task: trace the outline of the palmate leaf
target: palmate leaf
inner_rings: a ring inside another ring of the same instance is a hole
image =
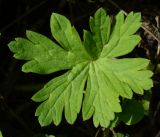
[[[25,72],[32,72],[40,74],[48,74],[62,70],[69,70],[64,74],[51,80],[38,92],[31,98],[37,102],[42,102],[36,111],[36,116],[38,116],[41,126],[49,125],[52,121],[56,126],[61,122],[63,110],[66,119],[70,125],[74,123],[82,107],[83,120],[87,120],[93,116],[93,122],[96,127],[99,125],[103,127],[108,127],[110,123],[115,117],[115,112],[121,112],[122,110],[119,98],[120,96],[126,98],[131,99],[134,92],[142,95],[144,90],[149,90],[152,86],[152,79],[151,81],[152,72],[146,69],[150,60],[139,58],[129,58],[119,59],[115,58],[131,52],[140,41],[140,37],[134,33],[138,30],[141,24],[140,21],[140,14],[132,12],[125,18],[122,12],[119,12],[116,18],[116,22],[112,30],[110,19],[104,10],[101,7],[90,20],[90,28],[91,32],[86,30],[84,32],[84,41],[82,42],[75,28],[70,23],[68,19],[61,15],[53,13],[51,17],[51,31],[53,36],[59,45],[42,35],[31,31],[27,31],[27,39],[19,38],[9,44],[10,50],[15,53],[13,57],[23,60],[29,60],[23,65],[22,70]]]

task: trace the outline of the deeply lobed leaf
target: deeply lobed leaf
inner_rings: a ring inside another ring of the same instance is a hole
[[[110,38],[109,42],[105,45],[103,50],[101,54],[101,57],[110,57],[108,58],[118,57],[126,54],[132,51],[135,47],[140,41],[140,36],[136,35],[133,35],[138,29],[141,25],[140,18],[140,13],[135,13],[131,12],[126,18],[124,21],[124,16],[122,12],[119,12],[117,16],[116,17],[116,23],[113,29],[113,31],[110,37]]]
[[[131,52],[140,41],[140,37],[134,33],[137,31],[141,24],[140,19],[140,13],[134,13],[132,12],[125,18],[122,12],[119,12],[116,18],[116,23],[111,31],[111,25],[110,18],[101,7],[90,20],[90,27],[91,31],[84,30],[84,41],[82,42],[75,28],[71,24],[67,18],[54,12],[51,17],[51,31],[54,38],[59,44],[59,45],[42,35],[31,31],[27,31],[27,39],[22,38],[18,38],[11,42],[9,45],[10,50],[15,53],[14,56],[15,58],[28,61],[22,67],[23,72],[31,72],[43,74],[48,74],[62,70],[68,70],[65,74],[51,80],[38,92],[31,98],[37,102],[42,102],[36,111],[36,117],[37,115],[41,126],[49,125],[52,121],[56,126],[61,122],[63,110],[64,110],[65,117],[69,124],[73,124],[75,121],[82,107],[82,111],[83,119],[86,120],[93,116],[93,122],[96,127],[99,125],[103,127],[108,127],[111,120],[115,119],[115,114],[122,111],[119,98],[120,96],[126,98],[131,99],[134,93],[143,94],[143,91],[151,88],[153,84],[151,78],[152,72],[146,69],[149,62],[147,59],[138,58],[130,59],[132,58],[119,59],[115,58]]]
[[[83,93],[85,83],[87,76],[88,67],[85,62],[77,65],[69,72],[63,75],[52,80],[48,83],[47,82],[46,86],[32,97],[33,100],[38,102],[45,101],[38,108],[36,112],[36,116],[39,116],[39,121],[42,126],[45,126],[49,124],[53,121],[55,125],[59,124],[61,120],[63,108],[65,108],[65,116],[67,121],[72,124],[76,119],[77,115],[79,112],[81,108]]]

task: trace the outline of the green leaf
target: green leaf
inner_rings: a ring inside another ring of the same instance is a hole
[[[51,30],[52,34],[55,39],[59,42],[62,47],[70,53],[73,53],[77,55],[73,57],[75,58],[74,61],[80,60],[87,59],[89,58],[89,57],[85,50],[84,46],[83,46],[79,36],[75,28],[72,26],[71,25],[68,19],[61,15],[54,13],[53,13],[51,17],[51,24],[50,22]],[[71,60],[72,61],[73,63],[73,60]],[[83,52],[80,52],[81,51]]]
[[[1,130],[0,131],[0,137],[3,137]]]
[[[117,137],[129,137],[129,134],[117,133]]]
[[[56,136],[50,135],[46,135],[46,137],[54,137]]]
[[[105,10],[101,8],[99,9],[98,9],[94,16],[94,18],[92,17],[90,17],[90,27],[92,34],[89,32],[85,30],[84,33],[84,44],[87,51],[93,59],[97,59],[99,56],[105,44],[107,44],[108,40],[109,40],[111,25],[109,16],[107,16]]]
[[[115,119],[110,122],[109,128],[114,128],[118,126],[120,122],[121,122],[119,117],[119,113],[116,113],[115,115]]]
[[[84,63],[76,65],[70,72],[64,74],[64,75],[54,79],[45,85],[45,87],[32,97],[33,100],[37,102],[47,100],[41,104],[38,108],[36,112],[36,116],[39,116],[39,121],[42,126],[49,125],[53,120],[55,125],[59,124],[61,120],[63,108],[65,108],[65,116],[67,121],[72,124],[76,119],[77,115],[79,112],[81,107],[83,94],[84,87],[87,76],[88,67],[85,62]]]
[[[143,94],[143,91],[150,89],[153,85],[151,78],[152,72],[146,69],[149,63],[149,60],[141,58],[131,58],[117,59],[117,57],[124,55],[132,51],[136,45],[140,42],[140,37],[134,33],[137,31],[141,24],[140,21],[140,14],[132,12],[125,18],[122,12],[117,13],[115,25],[114,25],[112,30],[110,19],[104,9],[100,8],[90,20],[90,27],[91,31],[85,30],[83,37],[83,42],[80,38],[77,31],[71,24],[69,20],[65,17],[56,13],[52,14],[50,23],[52,35],[58,44],[38,33],[27,31],[27,39],[21,38],[17,38],[9,44],[10,50],[15,53],[14,56],[15,58],[28,61],[22,67],[23,72],[32,72],[40,74],[48,74],[62,70],[66,70],[66,73],[49,81],[43,88],[32,97],[33,100],[37,102],[42,102],[37,109],[36,112],[41,126],[47,126],[53,122],[55,125],[59,125],[62,119],[63,110],[68,123],[73,124],[82,107],[83,120],[87,120],[93,116],[93,121],[95,126],[109,127],[111,121],[115,120],[115,113],[118,113],[122,111],[121,104],[119,97],[123,97],[131,100],[133,93]]]
[[[135,47],[140,41],[140,36],[136,35],[133,35],[139,28],[141,26],[140,17],[141,19],[140,13],[132,13],[134,12],[129,13],[125,20],[124,21],[124,16],[122,12],[118,12],[120,13],[116,16],[116,23],[113,29],[113,31],[110,37],[110,38],[109,42],[105,45],[103,50],[101,54],[101,57],[111,57],[109,58],[118,57],[124,55],[132,51]]]
[[[90,28],[93,35],[93,39],[96,45],[96,48],[98,52],[98,55],[102,50],[104,45],[107,44],[108,40],[109,40],[110,32],[111,27],[110,20],[109,16],[107,16],[105,10],[101,8],[99,9],[98,9],[94,16],[94,18],[92,17],[90,17]]]
[[[37,134],[33,137],[56,137],[53,135],[41,134]]]
[[[142,99],[140,101],[141,105],[142,104],[144,111],[145,115],[149,115],[150,102],[152,94],[151,90],[147,90],[149,91],[144,93],[146,94],[144,94]]]
[[[158,64],[156,70],[159,74],[160,72],[160,64]]]
[[[149,115],[149,110],[150,104],[150,100],[142,100],[141,102],[144,110],[144,114],[147,115]]]
[[[132,100],[128,100],[124,102],[122,106],[123,110],[120,114],[120,118],[124,123],[128,125],[132,125],[137,123],[143,118],[144,114],[144,110],[142,104],[139,102],[134,100],[130,101]]]
[[[53,42],[49,39],[42,35],[34,32],[28,31],[27,31],[26,35],[29,40],[22,38],[16,38],[15,41],[10,42],[9,45],[10,50],[15,53],[14,56],[15,58],[25,60],[29,60],[28,62],[23,65],[22,70],[25,72],[33,72],[41,74],[48,74],[54,72],[58,70],[65,69],[69,69],[71,66],[70,58],[73,58],[67,52],[58,46]],[[64,57],[65,55],[65,59]]]

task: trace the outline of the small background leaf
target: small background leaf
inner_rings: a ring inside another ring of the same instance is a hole
[[[128,133],[127,135],[122,133],[121,133],[117,133],[117,137],[129,137]],[[115,137],[114,135],[113,137]]]
[[[122,112],[120,114],[120,120],[122,120],[125,124],[130,125],[136,124],[137,123],[143,118],[144,114],[144,110],[142,104],[140,102],[133,100],[126,100],[122,105]]]
[[[37,134],[39,135],[35,135],[34,137],[56,137],[53,135],[41,134]]]

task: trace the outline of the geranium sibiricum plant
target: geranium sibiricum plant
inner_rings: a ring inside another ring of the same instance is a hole
[[[68,123],[73,124],[82,108],[82,114],[83,120],[87,120],[93,117],[93,122],[95,127],[100,126],[106,128],[110,126],[111,121],[114,121],[116,118],[129,124],[134,121],[133,113],[137,113],[142,112],[141,115],[143,115],[143,111],[140,103],[132,99],[134,93],[143,94],[145,90],[149,90],[153,85],[151,78],[152,72],[146,69],[149,63],[149,59],[139,58],[123,58],[123,56],[131,52],[141,40],[139,35],[135,34],[141,25],[141,17],[140,13],[129,13],[126,18],[121,11],[116,15],[114,24],[111,24],[110,17],[106,14],[105,9],[101,8],[96,11],[93,17],[90,17],[89,25],[90,27],[90,31],[84,29],[83,40],[80,39],[79,35],[74,26],[72,26],[69,20],[65,17],[56,13],[52,13],[50,24],[52,35],[56,42],[56,43],[41,34],[31,31],[27,31],[26,34],[27,38],[17,38],[9,43],[9,49],[13,52],[16,59],[22,60],[26,60],[26,62],[22,67],[22,71],[26,73],[30,72],[40,74],[50,74],[62,70],[66,70],[66,73],[51,80],[39,91],[31,98],[36,102],[42,102],[37,109],[35,115],[37,116],[41,126],[47,126],[53,122],[55,125],[59,125],[62,119],[63,112]],[[133,106],[141,111],[135,112],[135,110],[130,108]],[[139,117],[134,120],[139,120]],[[128,116],[125,119],[124,116]]]

